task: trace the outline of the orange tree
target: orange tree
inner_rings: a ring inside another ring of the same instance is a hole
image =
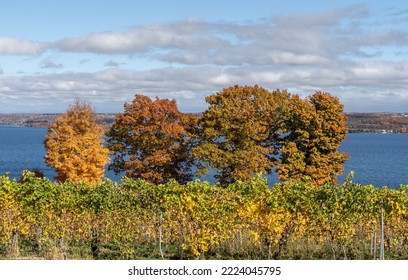
[[[142,95],[136,95],[133,101],[124,105],[124,113],[119,113],[111,129],[107,132],[109,149],[113,152],[113,161],[109,168],[117,173],[125,172],[127,177],[134,178],[141,178],[151,183],[158,184],[167,182],[170,178],[174,178],[179,182],[185,182],[191,180],[191,161],[188,154],[188,141],[186,137],[187,116],[179,111],[175,100],[161,99],[157,98],[154,101],[149,97]]]
[[[317,92],[304,101],[297,96],[292,96],[289,106],[284,118],[285,128],[281,143],[281,161],[277,171],[281,180],[310,178],[315,185],[322,185],[329,182],[336,182],[337,176],[343,172],[343,164],[348,158],[347,154],[338,151],[341,142],[345,139],[347,130],[346,121],[346,117],[343,112],[343,107],[338,98],[323,92]]]
[[[199,122],[195,137],[198,144],[191,149],[194,157],[201,161],[200,171],[204,171],[210,166],[218,172],[216,176],[223,185],[239,180],[249,182],[252,176],[260,172],[264,174],[271,173],[276,161],[275,156],[278,151],[276,146],[280,128],[279,112],[285,107],[285,100],[288,100],[289,94],[278,90],[272,93],[258,86],[241,86],[237,85],[205,98],[210,105],[203,115]]]
[[[100,183],[104,175],[104,170],[105,166],[109,161],[109,150],[103,146],[104,141],[103,136],[103,129],[96,121],[96,115],[90,105],[86,102],[77,99],[74,104],[70,107],[66,114],[59,116],[49,127],[44,143],[46,151],[45,159],[47,164],[55,169],[58,175],[56,179],[62,182],[68,179],[75,181],[82,181],[93,184]]]

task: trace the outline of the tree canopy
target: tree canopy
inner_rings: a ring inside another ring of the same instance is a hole
[[[193,179],[192,165],[197,166],[196,175],[201,177],[211,168],[216,171],[215,178],[223,185],[238,181],[249,182],[255,173],[270,174],[276,171],[280,180],[311,180],[316,185],[322,185],[329,182],[336,182],[336,177],[344,171],[342,165],[347,159],[347,154],[338,152],[339,145],[345,138],[347,130],[343,107],[338,98],[324,92],[318,92],[304,99],[287,91],[275,90],[271,92],[259,86],[243,86],[235,85],[207,97],[208,108],[200,115],[180,113],[175,100],[157,98],[153,100],[145,95],[136,95],[132,103],[124,105],[124,112],[117,115],[114,124],[108,132],[108,146],[114,157],[110,168],[117,173],[125,172],[128,177],[144,179],[154,184],[166,183],[170,178],[182,183]]]
[[[195,137],[197,143],[192,150],[192,155],[200,161],[199,171],[211,167],[218,172],[215,176],[222,184],[229,183],[239,180],[248,182],[255,173],[270,174],[276,169],[279,179],[284,181],[290,179],[310,179],[317,185],[336,181],[336,176],[342,173],[343,169],[342,165],[347,159],[347,154],[338,152],[339,145],[345,138],[347,129],[343,106],[336,97],[324,92],[317,92],[313,95],[305,99],[285,91],[276,90],[271,92],[258,86],[240,86],[236,85],[206,98],[209,107],[201,117]]]
[[[203,162],[201,169],[210,166],[219,172],[216,176],[222,183],[229,183],[236,180],[249,181],[252,175],[260,172],[266,174],[270,174],[277,163],[276,156],[278,152],[277,142],[281,126],[280,113],[285,105],[285,101],[290,95],[286,92],[277,91],[271,92],[258,86],[240,86],[236,85],[206,98],[209,107],[204,113],[199,122],[199,134],[195,136],[198,143],[193,149],[192,155]]]
[[[146,96],[137,94],[131,104],[127,102],[124,106],[124,113],[117,114],[114,124],[108,132],[108,147],[113,153],[113,161],[109,168],[117,173],[124,171],[129,178],[142,178],[149,182],[157,184],[164,183],[171,178],[175,179],[180,182],[185,182],[191,179],[190,160],[189,162],[186,134],[187,132],[188,116],[179,112],[176,101],[172,100],[156,98],[154,101],[150,98]]]
[[[337,176],[343,172],[343,164],[348,158],[347,154],[338,151],[341,142],[345,139],[347,130],[346,121],[346,117],[343,111],[343,107],[338,98],[324,92],[318,92],[304,100],[301,99],[297,96],[293,96],[287,111],[287,115],[285,123],[284,136],[281,142],[281,161],[277,170],[280,180],[297,179],[311,179],[315,185],[322,185],[328,182],[337,182]]]
[[[89,103],[78,99],[70,107],[66,113],[60,116],[49,126],[44,143],[46,151],[45,159],[47,164],[55,169],[58,175],[57,180],[63,182],[70,178],[73,182],[80,181],[91,184],[100,183],[104,175],[105,166],[109,161],[109,150],[103,145],[104,141],[104,132],[102,128],[96,121],[96,115]]]

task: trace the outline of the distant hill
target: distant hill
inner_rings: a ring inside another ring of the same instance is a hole
[[[348,121],[347,119],[347,124],[350,132],[355,133],[408,133],[408,113],[347,113]]]
[[[350,133],[408,133],[408,113],[346,113],[348,118],[347,123]],[[55,119],[60,114],[0,114],[0,125],[12,125],[30,127],[42,127],[47,128]],[[99,123],[107,127],[111,126],[115,119],[116,114],[97,114],[99,118]]]
[[[46,128],[61,114],[0,114],[0,125],[9,125],[29,127],[41,127]],[[115,119],[116,114],[97,114],[99,123],[105,126],[111,126]]]

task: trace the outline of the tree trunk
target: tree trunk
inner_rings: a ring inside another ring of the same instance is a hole
[[[19,249],[19,234],[13,231],[10,243],[8,252],[8,256],[12,258],[16,258],[19,257],[20,254]]]
[[[97,227],[93,227],[92,230],[92,236],[91,247],[92,255],[93,259],[98,259],[99,255],[99,251],[98,236],[98,231]]]

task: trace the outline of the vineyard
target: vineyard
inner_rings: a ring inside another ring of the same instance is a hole
[[[386,259],[408,259],[408,186],[400,186],[397,190],[354,184],[351,177],[342,185],[328,184],[321,187],[316,187],[306,182],[286,182],[269,188],[263,177],[255,176],[249,184],[238,181],[227,186],[211,185],[206,182],[195,181],[182,185],[175,181],[155,186],[144,181],[124,178],[120,184],[107,180],[98,185],[89,185],[67,181],[61,185],[44,178],[39,178],[30,172],[24,172],[20,181],[12,180],[6,175],[0,177],[0,257],[9,259],[189,259],[378,259],[380,239],[380,210],[384,211],[385,253]]]

